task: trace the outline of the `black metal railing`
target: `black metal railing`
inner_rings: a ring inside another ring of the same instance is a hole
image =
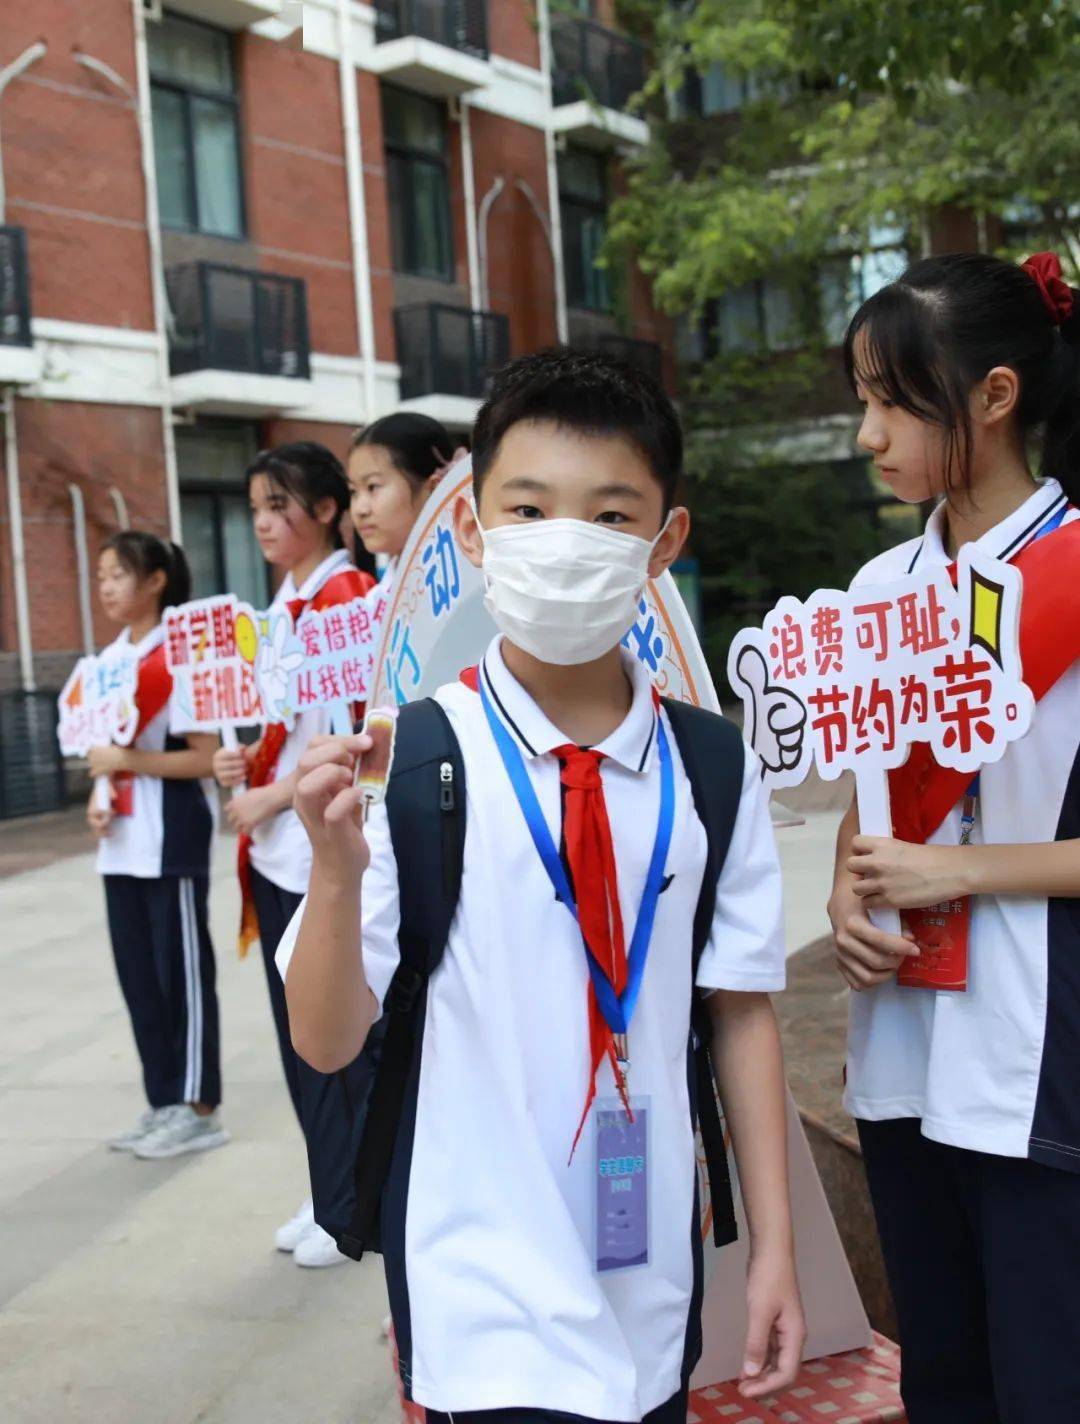
[[[62,809],[66,800],[63,762],[57,739],[57,696],[55,692],[13,692],[0,694],[0,820]]]
[[[590,99],[602,107],[615,110],[625,110],[631,97],[643,88],[645,81],[645,51],[638,42],[594,22],[567,16],[553,17],[551,32],[553,101],[557,105],[573,103],[583,98]]]
[[[659,343],[646,339],[632,338],[616,334],[600,334],[578,343],[624,361],[638,368],[660,382],[663,374],[663,360],[662,349]]]
[[[487,0],[375,0],[376,17],[375,40],[381,42],[409,36],[420,37],[484,60],[489,58]]]
[[[28,256],[25,230],[12,226],[0,226],[0,345],[32,346]]]
[[[505,315],[431,303],[422,303],[399,308],[394,313],[398,360],[401,370],[401,397],[405,399],[431,394],[439,394],[481,398],[486,394],[492,375],[509,360],[509,320]]]
[[[305,282],[301,279],[206,262],[170,269],[167,275],[170,316],[170,369],[175,376],[202,369],[219,369],[307,380],[310,376],[310,349]]]

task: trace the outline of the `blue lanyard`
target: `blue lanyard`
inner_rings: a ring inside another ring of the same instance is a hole
[[[980,788],[980,773],[976,773],[965,794],[961,823],[961,844],[968,844],[975,825]],[[1043,527],[1039,529],[1030,541],[1027,547],[1059,528],[1072,505],[1067,501]]]
[[[586,945],[586,957],[597,1000],[612,1033],[627,1034],[641,986],[674,825],[675,791],[671,752],[662,717],[658,717],[658,747],[661,775],[661,795],[657,830],[641,902],[628,956],[628,980],[622,996],[618,996]],[[548,827],[518,746],[490,703],[482,671],[479,683],[481,698],[491,731],[536,849],[558,898],[578,921],[578,911],[563,862]]]

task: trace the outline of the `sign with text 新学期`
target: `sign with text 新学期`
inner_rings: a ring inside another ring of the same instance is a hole
[[[376,588],[364,597],[323,609],[303,609],[295,624],[288,607],[275,606],[260,612],[230,595],[198,600],[166,610],[166,662],[174,678],[173,731],[211,730],[275,722],[291,727],[298,713],[321,707],[346,706],[366,699],[386,605],[385,596]]]
[[[1023,679],[1019,651],[1019,613],[1022,585],[1019,570],[968,545],[960,552],[955,588],[944,568],[911,573],[889,584],[817,592],[804,602],[785,596],[759,627],[741,630],[731,645],[727,666],[729,681],[744,704],[746,737],[760,759],[764,782],[772,788],[799,784],[814,763],[823,779],[833,779],[846,769],[857,773],[862,803],[865,778],[903,765],[914,742],[928,742],[939,765],[973,773],[1002,756],[1007,745],[1027,734],[1035,701]],[[862,826],[871,833],[889,834],[888,828]]]

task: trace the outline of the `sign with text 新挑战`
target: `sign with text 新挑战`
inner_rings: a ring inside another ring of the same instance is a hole
[[[193,601],[167,610],[165,618],[167,664],[174,679],[172,727],[175,732],[221,729],[279,721],[291,727],[298,712],[364,701],[370,685],[376,649],[385,610],[385,598],[376,588],[364,597],[321,610],[305,609],[295,624],[287,607],[275,606],[261,612],[229,595]]]
[[[102,654],[80,657],[58,697],[58,739],[63,756],[85,756],[92,747],[111,744],[129,745],[134,738],[138,724],[136,697],[138,673],[138,659],[133,649],[129,647],[106,649]]]
[[[169,724],[174,732],[214,731],[226,727],[255,725],[271,719],[265,714],[258,676],[260,664],[276,646],[264,621],[268,615],[259,613],[231,594],[192,601],[167,609],[164,615],[166,662],[174,682]]]
[[[984,555],[969,544],[960,552],[955,589],[944,568],[911,573],[889,584],[817,592],[804,602],[785,596],[765,618],[761,627],[741,630],[729,648],[728,679],[745,707],[745,736],[760,760],[765,785],[776,788],[800,784],[814,765],[825,780],[851,769],[859,779],[901,766],[914,742],[928,742],[939,765],[973,773],[1000,758],[1009,743],[1023,737],[1030,726],[1034,700],[1022,677],[1018,640],[1021,576],[1015,567]]]

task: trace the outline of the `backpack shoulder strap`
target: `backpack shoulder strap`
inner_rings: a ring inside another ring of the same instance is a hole
[[[718,881],[724,866],[740,804],[746,749],[740,730],[727,719],[693,705],[664,698],[664,704],[691,788],[695,808],[707,834],[706,862],[693,927],[693,969],[695,974],[712,931]],[[731,1243],[738,1235],[723,1126],[717,1101],[709,1049],[712,1034],[711,1019],[704,999],[695,992],[692,1007],[692,1049],[695,1107],[705,1153],[710,1190],[714,1241],[718,1247]]]
[[[459,743],[443,707],[432,697],[400,708],[394,758],[387,795],[388,820],[397,865],[401,910],[399,941],[401,965],[426,977],[436,968],[443,952],[459,896],[464,844],[465,770]]]
[[[708,843],[707,857],[701,892],[695,914],[693,940],[693,962],[696,969],[711,932],[718,880],[723,868],[738,812],[745,765],[746,745],[737,726],[724,717],[687,703],[665,698],[663,703],[672,727],[691,789],[696,811],[706,831]]]
[[[433,698],[406,705],[400,711],[386,805],[398,876],[400,905],[399,962],[384,1001],[384,1011],[364,1051],[379,1056],[354,1169],[355,1203],[349,1225],[337,1242],[342,1252],[359,1261],[366,1249],[378,1249],[381,1200],[391,1163],[425,1008],[427,981],[441,960],[459,898],[465,833],[465,771],[460,747],[444,709]]]

